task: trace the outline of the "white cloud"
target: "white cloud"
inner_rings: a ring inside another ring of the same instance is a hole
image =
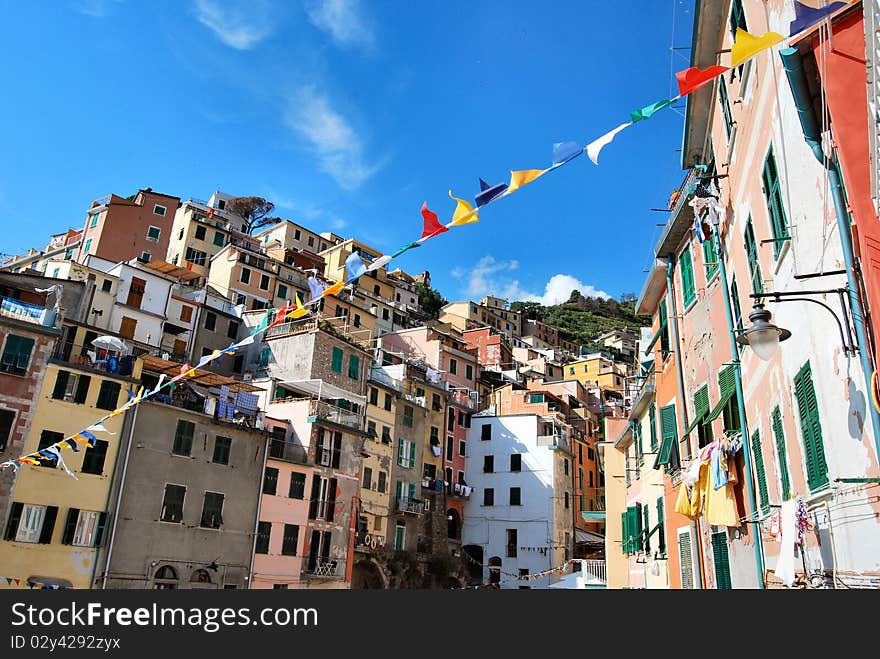
[[[328,99],[314,88],[310,86],[301,89],[290,101],[285,118],[287,126],[310,144],[320,161],[321,169],[333,177],[343,189],[352,190],[357,188],[380,169],[384,163],[380,162],[371,164],[365,161],[363,141],[346,119],[332,107]]]
[[[360,47],[367,49],[372,48],[374,41],[373,30],[361,14],[359,0],[307,0],[305,7],[306,12],[313,25],[329,33],[333,39],[338,45]]]
[[[545,305],[553,305],[566,302],[573,290],[578,290],[583,296],[609,298],[608,294],[567,274],[555,274],[545,284],[544,293],[540,295],[524,289],[518,280],[506,275],[518,269],[519,264],[517,260],[499,261],[490,255],[481,258],[476,265],[469,269],[458,267],[451,271],[452,275],[460,279],[466,279],[465,294],[468,298],[477,299],[487,294],[513,301],[535,301]]]
[[[330,221],[330,226],[332,230],[336,231],[340,231],[346,228],[348,224],[344,219],[336,217]]]
[[[119,4],[124,0],[79,0],[76,5],[77,10],[81,13],[90,16],[98,18],[102,18],[107,15],[111,8],[115,4]]]
[[[250,0],[246,2],[220,3],[215,0],[195,0],[196,19],[214,32],[223,43],[238,50],[249,50],[272,32],[273,26],[268,5],[265,0]]]

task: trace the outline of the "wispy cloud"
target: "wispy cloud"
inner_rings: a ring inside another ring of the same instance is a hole
[[[365,158],[363,141],[347,120],[331,106],[331,102],[312,85],[301,89],[290,100],[285,117],[285,124],[301,138],[310,144],[318,158],[322,170],[334,178],[340,187],[347,190],[354,190],[378,171],[385,162],[368,163]]]
[[[215,0],[195,0],[196,19],[211,30],[224,44],[239,50],[248,50],[271,34],[274,25],[270,4],[265,0],[251,0],[219,3]]]
[[[336,44],[345,47],[358,47],[370,50],[374,45],[375,41],[372,27],[362,14],[359,0],[306,0],[305,9],[310,21],[318,28],[329,33]]]
[[[348,225],[348,221],[338,217],[334,217],[330,222],[330,228],[335,231],[340,231],[345,229]]]
[[[468,298],[479,298],[485,295],[491,295],[513,301],[535,301],[545,305],[553,305],[567,302],[573,289],[585,296],[608,298],[608,294],[567,274],[555,274],[545,283],[543,295],[523,289],[518,279],[513,278],[511,274],[518,269],[519,264],[517,260],[499,261],[489,254],[479,260],[472,268],[457,267],[450,273],[457,278],[465,281],[463,291]]]
[[[102,18],[107,15],[114,5],[121,4],[122,0],[78,0],[75,4],[76,10],[83,14],[98,18]]]

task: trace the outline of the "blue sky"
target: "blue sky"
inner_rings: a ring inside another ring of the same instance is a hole
[[[277,203],[276,214],[315,229],[355,237],[388,252],[420,236],[423,200],[447,222],[454,207],[446,192],[473,199],[480,176],[492,183],[507,180],[510,169],[545,168],[554,142],[573,140],[586,144],[627,119],[630,110],[675,94],[673,72],[689,66],[684,56],[670,57],[670,45],[690,45],[691,0],[532,2],[420,2],[329,0],[223,2],[219,0],[37,0],[25,3],[5,2],[0,43],[8,99],[0,108],[5,156],[0,160],[0,252],[15,253],[44,245],[51,233],[82,226],[90,201],[111,192],[126,196],[144,187],[183,197],[207,198],[216,188],[236,195],[262,195]],[[491,294],[513,298],[567,298],[573,287],[615,295],[639,291],[664,214],[655,212],[683,178],[679,162],[683,109],[670,109],[623,132],[603,151],[597,168],[585,156],[482,211],[480,222],[450,231],[391,262],[410,272],[431,271],[434,284],[449,300]]]

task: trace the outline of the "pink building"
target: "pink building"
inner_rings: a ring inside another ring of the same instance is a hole
[[[477,351],[456,333],[436,326],[425,326],[386,334],[378,339],[381,352],[399,357],[424,360],[432,369],[439,371],[438,376],[448,383],[450,389],[464,389],[468,391],[475,390],[478,371]]]
[[[464,340],[471,346],[477,348],[477,358],[480,366],[497,370],[504,370],[512,367],[513,359],[512,351],[507,344],[504,336],[495,332],[489,326],[477,329],[467,330],[462,333]]]

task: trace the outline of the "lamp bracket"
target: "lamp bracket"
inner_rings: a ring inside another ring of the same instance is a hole
[[[838,326],[842,347],[847,355],[856,355],[859,348],[854,344],[850,323],[851,314],[846,302],[849,292],[847,287],[839,288],[798,291],[770,291],[759,293],[753,293],[748,296],[760,303],[765,299],[774,302],[802,301],[814,303],[826,309],[834,318]],[[842,320],[830,306],[823,302],[806,296],[837,294],[841,308]]]

